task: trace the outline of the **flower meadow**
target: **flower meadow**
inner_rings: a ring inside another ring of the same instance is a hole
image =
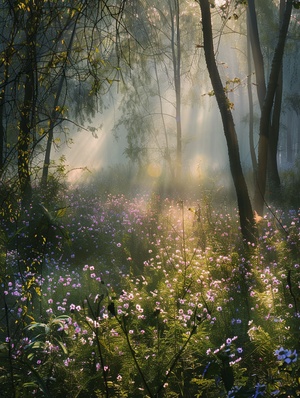
[[[131,196],[93,193],[73,188],[59,194],[54,204],[33,204],[30,211],[21,213],[17,204],[7,207],[1,226],[1,252],[0,397],[62,397],[67,398],[100,397],[295,397],[300,395],[299,339],[300,333],[300,255],[300,214],[297,210],[285,211],[270,208],[258,225],[259,237],[256,243],[241,242],[237,210],[208,200],[173,199],[153,193]]]

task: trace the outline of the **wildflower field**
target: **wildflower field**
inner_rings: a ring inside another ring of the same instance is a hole
[[[155,194],[137,194],[133,196],[88,193],[83,190],[71,189],[59,195],[54,205],[32,205],[31,213],[20,214],[18,203],[7,207],[1,226],[0,397],[93,398],[112,397],[295,397],[300,395],[299,339],[300,313],[299,291],[300,287],[300,213],[296,210],[285,211],[269,208],[267,214],[257,225],[259,238],[255,244],[242,242],[237,211],[223,203],[218,205],[205,196],[198,200],[168,198]],[[31,219],[36,221],[33,229]]]

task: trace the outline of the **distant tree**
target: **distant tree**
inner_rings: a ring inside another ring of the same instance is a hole
[[[181,108],[182,97],[181,82],[181,49],[182,45],[181,41],[180,18],[180,0],[168,0],[169,12],[170,12],[171,32],[171,38],[172,60],[174,78],[175,100],[175,109],[176,131],[176,178],[180,180],[182,171],[182,131]]]
[[[130,67],[123,92],[124,96],[121,107],[122,115],[116,128],[117,134],[122,128],[126,127],[128,146],[125,153],[133,160],[139,158],[141,164],[150,156],[160,157],[159,161],[166,161],[170,174],[179,179],[182,172],[182,161],[184,150],[184,134],[182,124],[182,110],[184,99],[184,82],[186,87],[191,84],[189,80],[192,74],[191,62],[195,55],[196,35],[196,24],[192,22],[195,17],[193,11],[195,6],[190,2],[183,2],[171,0],[151,2],[150,8],[148,2],[143,1],[129,2],[125,11],[128,29],[132,36],[122,42],[127,51],[127,58],[130,62]]]
[[[228,149],[230,168],[236,192],[239,212],[242,236],[246,242],[254,242],[256,239],[256,227],[250,199],[240,160],[239,147],[235,128],[233,118],[230,107],[230,103],[223,86],[216,63],[214,48],[212,28],[210,4],[210,0],[199,0],[202,16],[203,44],[206,62],[211,81],[222,119],[223,127]]]

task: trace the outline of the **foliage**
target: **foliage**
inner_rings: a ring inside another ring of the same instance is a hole
[[[2,226],[1,282],[3,289],[1,300],[2,314],[0,327],[1,395],[7,397],[87,397],[205,397],[296,396],[299,392],[299,339],[297,335],[299,326],[299,233],[300,217],[298,212],[281,212],[272,210],[259,224],[260,239],[246,250],[239,235],[237,212],[232,209],[225,213],[204,195],[202,201],[194,202],[139,194],[131,198],[123,195],[101,194],[75,189],[60,194],[64,207],[55,224],[58,242],[52,243],[50,238],[40,251],[39,258],[20,273],[20,259],[13,244],[7,245],[13,229],[8,220]],[[68,230],[69,240],[64,240],[58,228]]]

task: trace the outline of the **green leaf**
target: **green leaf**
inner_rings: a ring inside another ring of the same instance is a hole
[[[56,213],[56,217],[59,218],[63,217],[66,213],[67,207],[63,207],[65,208],[58,209]]]
[[[23,384],[23,387],[26,388],[34,388],[38,387],[38,384],[32,381],[33,382],[27,382]]]
[[[68,354],[68,352],[66,346],[60,341],[56,339],[57,344],[59,345],[62,350],[64,354]]]
[[[41,328],[46,329],[46,327],[47,325],[43,323],[39,323],[36,322],[32,323],[25,328],[28,330],[33,330],[37,328]]]

